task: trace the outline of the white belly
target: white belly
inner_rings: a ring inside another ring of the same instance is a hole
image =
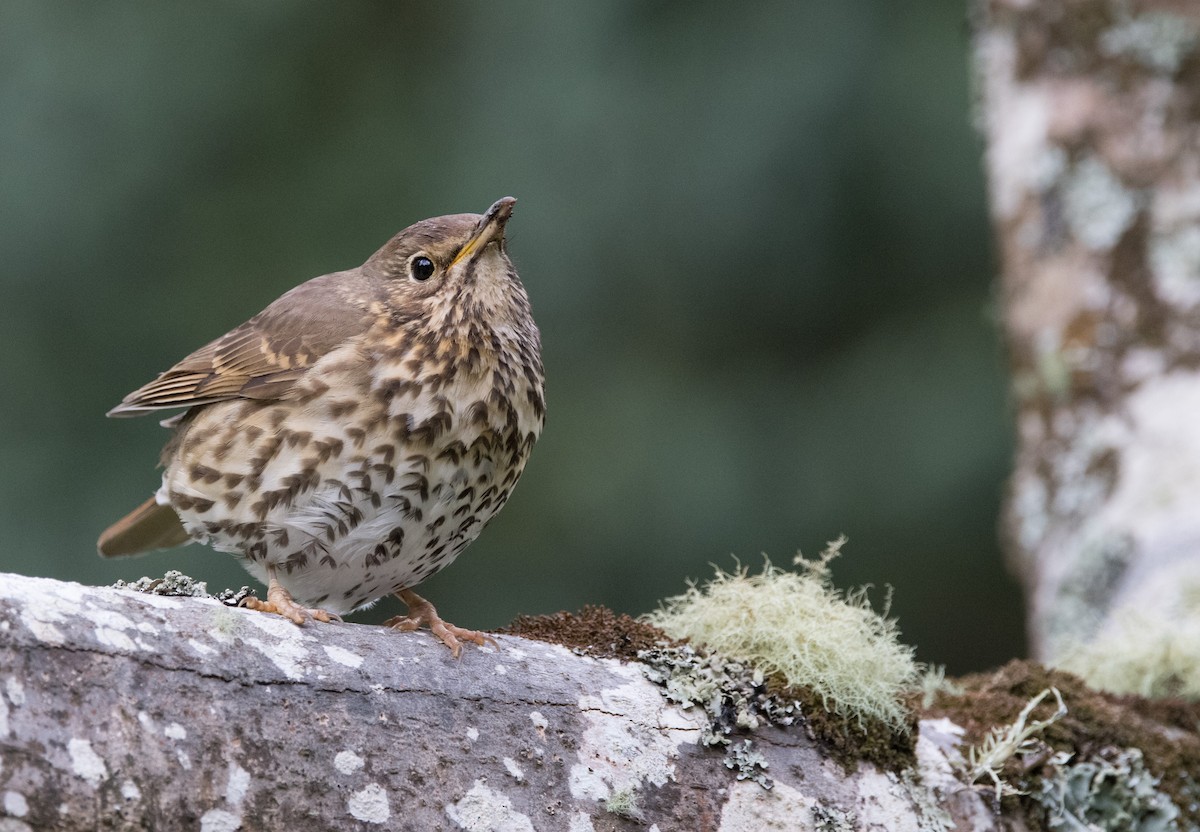
[[[304,407],[241,401],[217,403],[201,410],[167,464],[158,500],[173,505],[188,532],[199,541],[241,556],[246,569],[265,584],[268,566],[298,602],[340,614],[370,604],[382,596],[417,585],[453,561],[508,499],[540,430],[541,418],[520,408],[473,418],[470,406],[455,408],[450,402],[484,403],[492,385],[476,380],[480,390],[441,388],[435,396],[416,388],[390,397],[362,391],[363,404],[347,417],[333,400]]]

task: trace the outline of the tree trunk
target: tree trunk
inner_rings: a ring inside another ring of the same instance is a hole
[[[1138,615],[1138,631],[1169,630],[1180,620],[1200,620],[1200,230],[1200,5],[1190,0],[1127,2],[1108,0],[989,0],[976,43],[993,211],[1003,263],[1003,317],[1011,353],[1019,445],[1005,525],[1012,559],[1027,584],[1033,652],[1050,662],[1128,625]]]
[[[561,830],[899,830],[999,828],[979,791],[963,787],[951,773],[956,729],[946,719],[924,724],[918,749],[919,771],[899,776],[863,764],[850,774],[823,757],[801,726],[753,732],[774,787],[735,778],[722,751],[699,745],[703,717],[670,703],[637,665],[584,657],[558,646],[501,635],[499,652],[469,646],[458,661],[427,633],[400,634],[377,627],[337,624],[297,626],[276,617],[197,598],[169,598],[0,573],[0,830],[197,829],[214,832],[250,829]]]

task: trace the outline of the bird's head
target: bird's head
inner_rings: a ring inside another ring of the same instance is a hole
[[[394,309],[402,310],[429,323],[460,323],[467,317],[487,316],[504,323],[505,319],[528,314],[528,301],[515,269],[505,250],[505,228],[516,202],[511,196],[496,201],[484,214],[457,214],[423,220],[401,231],[367,261],[363,268],[370,276],[384,280],[388,297]]]

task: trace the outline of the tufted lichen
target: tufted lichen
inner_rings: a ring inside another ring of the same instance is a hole
[[[614,790],[611,795],[603,800],[606,811],[612,814],[637,822],[644,822],[644,817],[639,804],[639,797],[636,788],[629,787]]]
[[[1192,586],[1182,593],[1184,602],[1176,609],[1152,610],[1124,607],[1114,613],[1109,624],[1095,639],[1064,650],[1058,666],[1082,677],[1095,688],[1121,694],[1135,694],[1147,697],[1177,697],[1200,701],[1200,586]]]
[[[1047,747],[1040,739],[1040,735],[1050,726],[1069,713],[1057,688],[1051,687],[1042,691],[1028,702],[1012,723],[994,727],[979,745],[969,747],[963,773],[967,784],[977,784],[986,777],[994,789],[997,802],[1005,795],[1019,795],[1023,792],[1005,780],[1002,775],[1005,766],[1013,759],[1019,757],[1031,757],[1044,752]],[[1052,693],[1058,706],[1048,718],[1041,720],[1031,719],[1031,714]]]
[[[784,571],[766,561],[762,573],[752,574],[743,566],[731,574],[718,569],[714,578],[702,587],[691,585],[686,593],[666,600],[661,608],[646,618],[673,638],[690,641],[720,655],[748,663],[768,675],[777,674],[790,686],[802,686],[814,692],[828,709],[863,724],[876,719],[895,729],[903,729],[910,714],[903,703],[905,694],[920,683],[913,648],[900,643],[895,622],[872,608],[864,590],[844,594],[831,586],[828,565],[845,542],[844,538],[832,542],[819,560],[809,561],[798,555],[795,562],[801,571]]]
[[[926,668],[921,677],[919,687],[921,694],[921,707],[926,709],[930,707],[939,695],[958,696],[964,692],[962,686],[953,681],[946,678],[945,665],[931,665]]]

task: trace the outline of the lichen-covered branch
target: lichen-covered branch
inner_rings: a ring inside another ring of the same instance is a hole
[[[500,635],[500,650],[469,649],[457,661],[427,633],[399,634],[381,628],[343,624],[307,626],[197,598],[175,598],[0,574],[0,830],[113,828],[194,829],[216,832],[243,829],[569,830],[982,829],[998,828],[980,791],[963,787],[954,768],[958,730],[946,719],[923,725],[914,770],[896,773],[865,764],[850,772],[826,759],[799,722],[789,729],[759,727],[750,746],[739,740],[732,756],[700,744],[706,718],[701,708],[685,710],[669,701],[638,665],[583,657],[559,646]],[[748,769],[769,771],[771,790],[725,765],[740,752]]]
[[[1003,262],[1003,316],[1011,352],[1019,445],[1006,523],[1012,554],[1028,588],[1033,649],[1042,660],[1063,661],[1099,642],[1110,670],[1120,665],[1117,648],[1135,631],[1143,648],[1164,638],[1198,651],[1200,641],[1178,638],[1177,622],[1200,619],[1200,375],[1200,4],[1167,0],[985,0],[976,46],[994,220]],[[1130,666],[1124,688],[1143,678],[1146,692],[1167,693],[1179,680],[1148,666]],[[1162,652],[1153,648],[1126,654],[1134,664]]]

